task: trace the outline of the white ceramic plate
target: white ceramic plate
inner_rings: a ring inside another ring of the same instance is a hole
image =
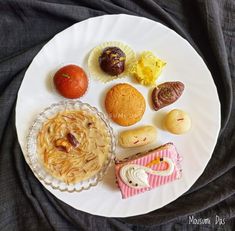
[[[107,15],[86,20],[70,27],[58,34],[44,46],[34,59],[27,71],[18,94],[16,110],[16,125],[19,142],[27,162],[26,151],[26,138],[30,127],[37,114],[53,103],[60,102],[63,98],[55,92],[51,83],[51,76],[56,69],[63,64],[74,63],[83,67],[87,73],[87,57],[92,48],[106,41],[121,41],[129,45],[137,52],[145,50],[151,50],[159,57],[168,62],[158,81],[160,82],[181,80],[185,85],[185,91],[179,100],[173,104],[157,112],[153,111],[150,106],[150,96],[152,89],[139,85],[129,77],[104,84],[89,76],[89,90],[80,100],[98,108],[98,110],[105,112],[103,105],[105,94],[110,87],[120,82],[128,82],[141,91],[147,102],[147,108],[142,120],[131,127],[147,124],[155,124],[158,128],[158,138],[155,144],[135,149],[125,149],[117,148],[117,154],[123,157],[170,141],[174,143],[183,159],[182,165],[183,169],[183,175],[181,179],[153,190],[128,199],[121,199],[121,195],[115,183],[114,168],[110,167],[107,174],[101,183],[86,191],[70,193],[57,190],[41,182],[51,193],[61,200],[77,209],[93,214],[110,217],[124,217],[143,214],[161,207],[173,201],[189,189],[202,173],[210,159],[217,140],[220,124],[220,105],[216,89],[211,74],[203,61],[189,43],[173,31],[159,23],[144,18],[126,15]],[[161,121],[164,114],[174,108],[179,108],[188,112],[192,119],[192,129],[186,135],[176,136],[162,130]],[[116,133],[125,129],[111,122],[111,125]]]

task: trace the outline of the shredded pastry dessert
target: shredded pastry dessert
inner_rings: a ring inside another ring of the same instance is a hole
[[[67,183],[75,183],[90,178],[99,172],[107,159],[110,148],[111,141],[109,133],[103,120],[96,116],[96,115],[84,110],[74,111],[76,110],[71,111],[65,110],[57,114],[44,123],[37,137],[37,148],[44,165],[49,172],[49,173]]]

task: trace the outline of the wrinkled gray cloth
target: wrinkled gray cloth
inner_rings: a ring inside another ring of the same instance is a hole
[[[0,140],[0,230],[4,231],[23,230],[21,231],[42,230],[70,231],[79,230],[115,230],[119,231],[142,230],[235,230],[235,129],[235,105],[234,101],[235,67],[235,0],[117,0],[16,0],[0,0]],[[218,141],[212,157],[202,176],[196,182],[191,189],[175,201],[158,210],[141,216],[119,219],[94,216],[74,209],[57,199],[46,190],[34,176],[24,160],[17,138],[15,126],[15,106],[18,90],[27,68],[34,57],[44,44],[56,34],[71,25],[87,18],[105,14],[117,14],[122,13],[143,16],[162,23],[171,28],[188,40],[203,58],[212,73],[218,91],[221,104],[221,129]],[[190,224],[189,218],[209,218],[212,224]],[[222,219],[220,225],[215,222],[218,217]]]

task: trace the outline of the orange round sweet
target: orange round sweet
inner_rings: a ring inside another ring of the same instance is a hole
[[[76,65],[68,65],[61,68],[55,73],[54,78],[54,83],[57,90],[61,95],[67,98],[71,98],[72,99],[81,97],[86,91],[88,87],[88,79],[86,75],[86,74],[82,68]]]
[[[109,116],[113,121],[122,126],[129,126],[134,124],[141,120],[146,108],[146,105],[145,100],[141,93],[135,88],[130,85],[125,83],[121,83],[116,85],[110,89],[106,95],[105,102],[105,106],[106,110],[109,115]]]

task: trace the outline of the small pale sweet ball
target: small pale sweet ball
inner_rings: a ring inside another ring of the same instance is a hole
[[[177,135],[185,133],[189,131],[191,127],[191,119],[189,115],[185,112],[179,109],[173,109],[167,114],[164,121],[166,129],[170,132]]]

